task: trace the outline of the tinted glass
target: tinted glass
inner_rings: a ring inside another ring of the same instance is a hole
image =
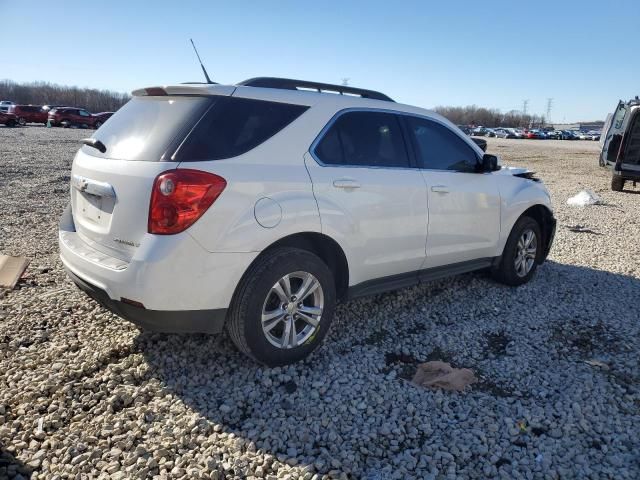
[[[464,171],[474,171],[478,160],[477,156],[473,149],[454,133],[446,127],[435,122],[415,117],[406,117],[410,130],[414,135],[417,151],[418,162],[422,168],[442,170]]]
[[[101,128],[94,133],[93,137],[101,141],[108,148],[104,154],[94,148],[83,146],[82,151],[90,155],[99,157],[126,160],[159,161],[168,148],[177,137],[192,128],[212,101],[211,98],[203,97],[171,96],[159,96],[157,97],[134,97],[114,114]]]
[[[409,161],[399,121],[396,115],[390,113],[358,111],[345,113],[336,120],[316,147],[315,153],[323,163],[333,165],[388,167],[409,167]]]
[[[301,115],[309,107],[284,103],[229,97],[220,99],[203,117],[181,147],[176,160],[183,161],[218,160],[235,157],[246,153],[269,139]]]

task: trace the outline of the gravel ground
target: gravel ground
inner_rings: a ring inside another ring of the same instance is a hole
[[[259,367],[236,351],[225,334],[217,337],[144,334],[83,296],[66,278],[57,255],[57,220],[67,202],[70,164],[79,140],[88,132],[37,127],[10,129],[0,127],[0,253],[29,256],[33,261],[17,288],[0,298],[0,478],[291,478],[399,478],[595,478],[640,479],[640,402],[638,297],[640,293],[639,220],[640,194],[611,192],[608,173],[597,166],[597,144],[583,141],[489,140],[489,151],[502,155],[507,164],[527,165],[548,183],[555,204],[559,230],[550,258],[530,284],[515,289],[496,284],[482,274],[471,274],[340,305],[326,344],[304,363],[273,369]],[[407,382],[417,363],[435,358],[473,369],[482,381],[464,394],[421,389]],[[602,196],[603,204],[584,208],[566,206],[566,200],[585,187]],[[581,226],[592,232],[570,230]]]

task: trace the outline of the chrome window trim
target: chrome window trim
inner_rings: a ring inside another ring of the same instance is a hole
[[[417,166],[399,167],[367,166],[368,165],[341,165],[327,164],[321,161],[316,153],[316,148],[327,132],[342,115],[353,112],[372,112],[387,113],[399,116],[408,116],[430,121],[435,123],[447,129],[457,136],[470,147],[473,152],[477,154],[475,150],[476,145],[468,142],[465,136],[459,135],[455,132],[447,125],[435,118],[429,116],[389,109],[365,107],[350,107],[338,111],[331,118],[316,137],[309,148],[309,153],[319,166],[323,167],[344,168],[361,168],[391,170],[414,170],[427,172],[431,171],[438,172],[461,173],[473,173],[442,169],[428,169]],[[403,139],[408,156],[410,156],[409,147],[406,143],[410,139]]]

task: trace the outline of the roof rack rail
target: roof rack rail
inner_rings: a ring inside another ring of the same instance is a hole
[[[314,90],[320,93],[324,91],[350,95],[355,95],[364,98],[394,102],[391,98],[381,92],[342,85],[336,85],[309,81],[284,78],[270,77],[256,77],[238,83],[238,85],[245,86],[282,89],[291,90],[309,89]]]

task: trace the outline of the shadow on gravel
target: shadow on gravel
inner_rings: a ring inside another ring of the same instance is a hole
[[[17,477],[25,479],[30,477],[33,472],[32,469],[24,464],[13,455],[6,450],[1,444],[0,446],[0,479],[13,479]]]
[[[518,392],[519,388],[492,378],[500,362],[519,362],[518,340],[528,334],[538,344],[524,346],[536,350],[533,359],[543,357],[590,375],[605,375],[609,382],[637,392],[639,379],[630,372],[617,372],[615,365],[606,373],[583,364],[586,358],[634,355],[637,332],[618,331],[631,323],[640,285],[640,278],[548,261],[531,284],[515,289],[496,284],[482,273],[381,295],[370,301],[355,301],[340,305],[336,328],[341,334],[328,337],[325,347],[300,364],[272,369],[259,366],[236,351],[227,336],[140,334],[131,348],[142,353],[150,367],[149,376],[159,379],[166,391],[203,416],[197,426],[198,434],[232,433],[244,442],[243,449],[257,448],[276,456],[281,461],[301,465],[314,463],[318,472],[348,468],[347,463],[327,464],[326,458],[341,458],[343,442],[369,446],[354,451],[361,469],[375,468],[392,445],[395,452],[422,447],[426,439],[421,432],[395,440],[377,426],[368,425],[365,420],[375,414],[384,418],[394,415],[407,415],[417,400],[439,411],[436,393],[407,384],[419,362],[442,359],[456,366],[474,368],[483,380],[468,395],[490,402],[514,401],[555,402],[567,387],[565,371],[559,372],[560,383],[545,388],[553,393],[541,400]],[[437,298],[458,314],[455,321],[436,321],[430,311],[430,299]],[[465,395],[444,394],[451,408],[465,409]],[[530,300],[530,308],[513,308],[522,297]],[[439,344],[437,338],[457,336],[453,342]],[[432,433],[447,442],[444,430]],[[407,342],[421,350],[405,351]],[[525,314],[536,319],[522,325]],[[485,431],[485,435],[496,437],[495,432]],[[291,442],[302,446],[292,449]],[[465,337],[465,329],[474,333]],[[474,313],[464,318],[465,311]],[[625,321],[615,321],[617,315]]]

